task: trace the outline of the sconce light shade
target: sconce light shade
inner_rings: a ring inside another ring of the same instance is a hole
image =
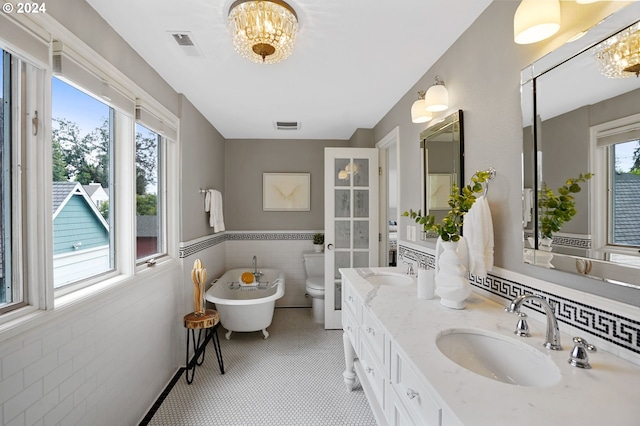
[[[425,97],[426,110],[432,112],[437,112],[447,110],[449,101],[448,96],[448,91],[439,76],[436,76],[434,83],[428,90]]]
[[[425,91],[419,91],[419,99],[414,102],[411,109],[411,115],[413,123],[424,123],[429,121],[432,119],[432,115],[426,110],[425,95]]]
[[[552,36],[559,30],[561,21],[560,4],[559,0],[522,0],[515,13],[514,20],[514,41],[518,44],[531,44],[545,39]]]

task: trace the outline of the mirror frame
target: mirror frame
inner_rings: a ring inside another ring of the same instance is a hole
[[[458,154],[456,159],[458,164],[453,163],[453,168],[456,169],[456,177],[453,181],[460,189],[464,181],[464,138],[463,111],[459,109],[439,120],[429,127],[428,127],[420,133],[421,167],[421,209],[425,214],[434,213],[436,222],[439,222],[449,209],[437,210],[429,209],[427,205],[428,193],[428,146],[429,138],[438,134],[450,126],[458,126]],[[427,232],[421,231],[421,240],[435,239],[439,236],[434,232]]]
[[[640,2],[635,2],[621,8],[588,30],[585,36],[571,43],[567,43],[536,61],[521,72],[521,104],[523,116],[523,130],[531,125],[533,152],[529,164],[525,164],[527,150],[525,134],[523,132],[523,192],[526,178],[530,179],[534,194],[534,208],[532,214],[534,247],[538,247],[538,232],[539,222],[537,205],[540,180],[539,174],[538,143],[539,133],[536,106],[536,78],[594,46],[621,30],[640,20]],[[613,262],[553,252],[553,259],[560,260],[552,265],[555,270],[576,274],[614,284],[636,288],[640,286],[640,268]],[[523,234],[523,262],[549,270],[549,266],[543,266],[550,253],[527,247],[525,231]],[[543,260],[541,264],[537,262],[536,257]]]

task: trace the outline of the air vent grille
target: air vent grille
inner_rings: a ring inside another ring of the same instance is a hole
[[[301,126],[301,122],[285,121],[278,121],[274,122],[274,127],[279,130],[299,130]]]
[[[194,46],[194,44],[191,38],[188,34],[174,33],[176,34],[172,34],[173,37],[179,46]]]
[[[189,32],[181,31],[178,32],[172,31],[168,33],[170,33],[174,40],[185,54],[185,55],[190,56],[201,56],[200,52],[194,43],[192,35]]]

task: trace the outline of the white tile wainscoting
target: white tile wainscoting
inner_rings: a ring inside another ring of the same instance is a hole
[[[258,268],[264,268],[269,267],[283,270],[285,274],[286,288],[284,297],[277,302],[276,307],[311,307],[311,298],[305,298],[305,274],[302,253],[306,251],[313,251],[312,237],[314,233],[322,231],[227,231],[223,233],[213,235],[184,243],[180,247],[180,255],[184,261],[185,269],[184,273],[185,283],[191,283],[190,270],[194,260],[200,258],[208,272],[209,281],[222,275],[225,270],[244,267],[251,267],[253,255],[257,256]],[[186,300],[191,300],[187,295]]]
[[[640,364],[640,307],[626,304],[554,284],[500,268],[494,267],[487,278],[471,277],[471,283],[476,291],[497,302],[506,305],[518,295],[526,293],[540,294],[555,305],[555,311],[561,330],[576,336],[582,336],[599,348],[605,350],[634,363]],[[400,244],[398,250],[398,264],[403,266],[403,262],[411,262],[416,267],[421,266],[433,269],[435,262],[434,251],[413,245]],[[529,302],[524,305],[532,309],[528,314],[545,322],[542,306]],[[567,348],[572,342],[565,342]]]

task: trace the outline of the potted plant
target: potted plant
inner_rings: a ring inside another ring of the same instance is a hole
[[[317,252],[321,252],[323,251],[324,243],[324,233],[315,233],[312,238],[313,240],[314,250]]]
[[[464,309],[466,299],[472,291],[467,275],[467,270],[462,259],[467,258],[467,253],[459,252],[460,233],[464,220],[464,216],[471,208],[476,200],[476,195],[484,190],[483,184],[491,178],[491,171],[485,171],[478,171],[472,176],[469,184],[459,190],[457,185],[453,185],[448,201],[450,209],[440,224],[436,224],[434,215],[421,215],[420,211],[416,212],[411,210],[402,214],[414,219],[416,223],[423,225],[425,231],[434,230],[439,236],[436,251],[436,292],[440,297],[440,304],[446,307],[454,309]]]
[[[577,212],[575,208],[575,197],[572,195],[581,191],[580,183],[585,182],[594,175],[591,173],[580,174],[577,178],[567,179],[566,184],[558,188],[556,193],[543,182],[541,190],[539,192],[538,206],[539,216],[539,231],[541,239],[541,247],[550,247],[554,232],[559,232],[563,225],[574,217]]]
[[[443,219],[441,224],[435,224],[435,215],[429,215],[423,216],[419,209],[416,213],[411,208],[408,212],[404,211],[403,216],[411,217],[417,223],[423,226],[424,231],[435,231],[444,242],[449,241],[456,242],[460,240],[460,232],[463,224],[464,216],[470,209],[476,200],[476,194],[482,192],[484,188],[482,184],[489,180],[490,176],[490,170],[478,171],[471,177],[471,182],[464,187],[460,192],[457,184],[452,186],[451,193],[448,200],[448,204],[451,208]]]

